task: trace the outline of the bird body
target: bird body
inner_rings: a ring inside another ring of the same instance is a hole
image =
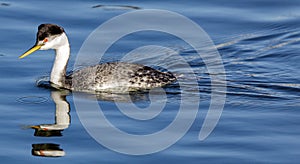
[[[36,44],[30,49],[18,58],[23,58],[37,50],[42,50],[55,49],[56,55],[50,77],[50,83],[57,88],[63,88],[75,91],[92,92],[126,92],[150,89],[166,85],[176,81],[176,77],[171,72],[161,72],[150,67],[139,64],[120,62],[114,62],[95,65],[86,67],[82,69],[74,71],[71,75],[66,75],[67,64],[70,56],[70,47],[68,39],[63,28],[57,25],[51,24],[41,24],[38,29]]]
[[[138,64],[119,62],[114,62],[112,63],[106,63],[94,66],[90,66],[74,72],[70,75],[66,77],[66,84],[70,84],[66,87],[71,90],[88,91],[93,90],[100,91],[121,92],[142,90],[145,89],[149,89],[163,86],[171,82],[169,81],[177,79],[170,73],[166,73],[158,71],[150,67]]]

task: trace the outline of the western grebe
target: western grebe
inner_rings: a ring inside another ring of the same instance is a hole
[[[76,91],[93,92],[124,92],[141,90],[150,89],[166,85],[176,81],[176,77],[171,72],[161,72],[150,67],[138,64],[119,62],[114,62],[95,65],[86,67],[80,70],[75,71],[69,75],[66,74],[66,69],[70,55],[70,47],[67,35],[62,27],[54,24],[41,24],[38,28],[37,36],[35,45],[18,58],[23,58],[38,50],[43,50],[54,49],[56,54],[50,77],[50,84],[56,88],[63,88]]]

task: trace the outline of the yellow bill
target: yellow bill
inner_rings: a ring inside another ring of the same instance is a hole
[[[35,126],[30,126],[30,128],[35,129],[39,129],[41,127],[37,125],[33,125]]]
[[[43,46],[41,45],[36,45],[34,46],[27,51],[23,54],[20,56],[19,55],[19,59],[21,59],[25,57],[38,50]]]

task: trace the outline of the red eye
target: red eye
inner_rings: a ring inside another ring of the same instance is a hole
[[[46,37],[43,41],[44,43],[48,42],[48,39]]]

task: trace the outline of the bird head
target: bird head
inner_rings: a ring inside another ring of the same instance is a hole
[[[43,24],[39,25],[37,34],[36,41],[35,45],[19,57],[19,58],[23,58],[38,50],[58,49],[60,47],[66,45],[68,45],[68,41],[67,37],[63,28],[57,25],[53,24]]]

